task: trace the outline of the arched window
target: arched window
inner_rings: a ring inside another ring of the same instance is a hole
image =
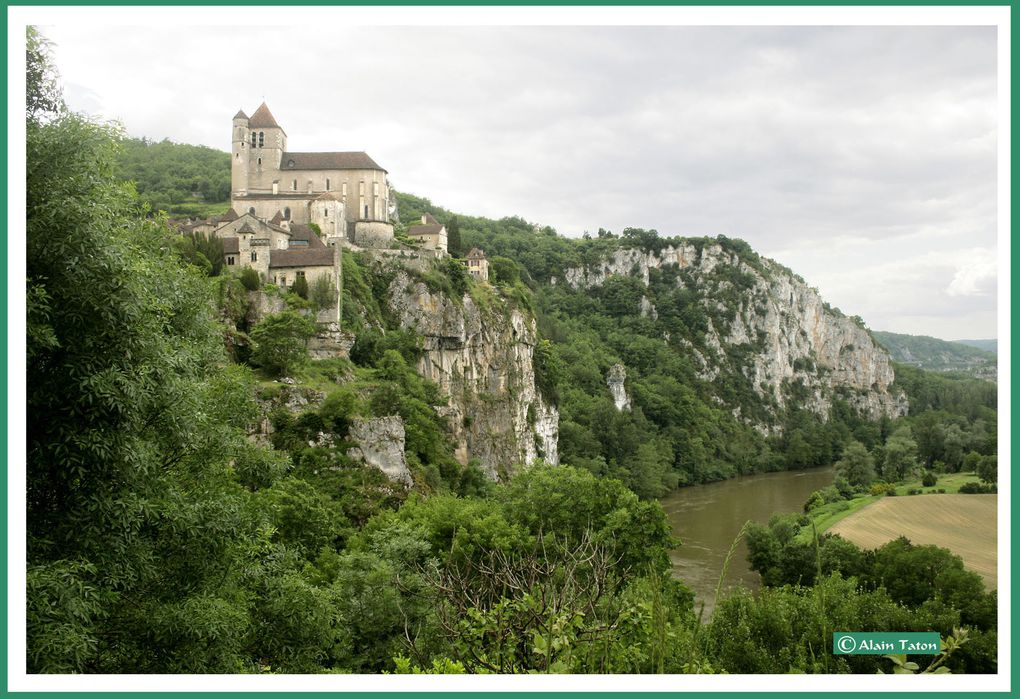
[[[264,145],[265,140],[265,136],[264,132],[260,131],[259,134],[258,143],[259,147],[263,147]]]
[[[256,147],[257,137],[256,131],[252,131],[251,134],[251,145],[252,147]]]
[[[285,220],[290,220],[291,216],[291,211],[289,207],[285,207],[283,216]]]
[[[259,157],[257,159],[257,164],[260,165],[262,164],[262,159],[263,158]]]
[[[255,209],[254,207],[250,207],[248,211],[249,214],[254,215],[255,215]]]

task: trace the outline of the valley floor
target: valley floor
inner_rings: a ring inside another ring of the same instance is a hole
[[[876,548],[887,542],[902,536],[919,545],[933,544],[950,550],[963,558],[966,567],[981,575],[988,590],[997,588],[997,495],[940,494],[936,495],[901,497],[883,497],[840,521],[828,530],[864,548]]]

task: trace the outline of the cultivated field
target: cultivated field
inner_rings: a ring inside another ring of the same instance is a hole
[[[946,548],[961,556],[967,568],[981,575],[988,589],[996,589],[997,541],[997,497],[993,495],[941,494],[909,496],[884,497],[840,521],[827,530],[865,548],[875,548],[902,535],[915,544],[932,544]]]

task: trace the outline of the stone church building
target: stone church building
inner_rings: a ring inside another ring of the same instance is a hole
[[[280,220],[296,224],[316,224],[326,239],[342,239],[362,247],[387,248],[393,239],[393,228],[390,222],[391,195],[386,171],[364,152],[293,152],[288,150],[286,133],[263,102],[250,118],[241,110],[233,117],[231,159],[232,207],[239,214],[247,213],[264,220]]]

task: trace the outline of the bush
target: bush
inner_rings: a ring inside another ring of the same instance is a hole
[[[241,271],[240,280],[243,286],[250,291],[255,291],[259,289],[261,285],[261,279],[259,274],[254,268],[246,267]]]
[[[328,276],[319,276],[311,287],[310,298],[316,310],[333,307],[337,301],[337,293]]]
[[[312,321],[292,311],[285,311],[280,313],[269,315],[251,331],[250,337],[255,346],[251,358],[254,364],[263,368],[271,374],[283,375],[307,361],[306,345],[308,340],[316,333],[316,326]]]
[[[880,481],[872,484],[869,489],[870,495],[875,496],[887,494],[891,491],[895,491],[895,485]]]
[[[298,275],[292,286],[291,291],[303,299],[308,301],[309,295],[309,288],[308,283],[304,275]]]
[[[922,478],[922,485],[925,487],[931,487],[935,486],[937,482],[937,478],[935,474],[931,472],[926,472]]]
[[[921,490],[916,488],[911,488],[906,491],[907,496],[908,495],[916,495],[921,493]]]
[[[997,487],[994,485],[985,486],[977,482],[969,482],[964,484],[960,487],[958,492],[962,494],[991,494],[997,492]]]

